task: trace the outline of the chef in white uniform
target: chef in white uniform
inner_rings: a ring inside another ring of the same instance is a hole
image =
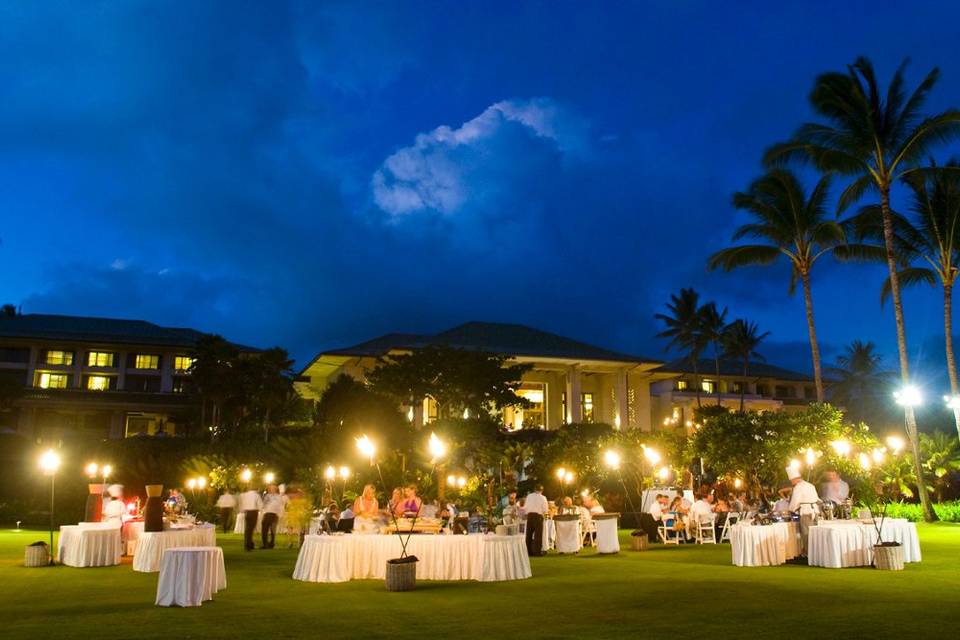
[[[108,521],[121,522],[123,517],[126,513],[126,507],[123,500],[123,486],[118,484],[114,484],[107,487],[107,492],[111,499],[104,503],[102,514],[103,521]]]
[[[789,507],[790,512],[799,512],[800,518],[800,533],[801,543],[800,556],[807,556],[807,544],[810,526],[812,526],[817,513],[819,498],[815,486],[802,478],[798,468],[790,466],[786,470],[793,487]]]

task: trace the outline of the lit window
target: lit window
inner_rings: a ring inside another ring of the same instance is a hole
[[[159,369],[159,355],[141,354],[137,354],[135,357],[135,369]]]
[[[92,351],[88,353],[88,367],[113,367],[115,354],[110,352],[96,352]]]
[[[89,376],[87,380],[87,389],[97,391],[104,391],[110,389],[110,378],[106,376]]]
[[[544,428],[545,424],[544,416],[545,404],[545,385],[541,383],[526,383],[516,391],[516,395],[526,400],[529,404],[524,408],[517,407],[513,409],[513,429],[530,428]]]
[[[439,406],[435,399],[428,396],[423,401],[423,419],[425,424],[433,422],[438,419]]]
[[[689,387],[687,380],[683,379],[678,379],[676,382],[676,390],[681,391],[687,390]]]
[[[68,375],[64,374],[48,373],[40,373],[38,376],[37,387],[44,389],[63,389],[68,387]]]
[[[593,422],[594,416],[594,410],[593,393],[581,393],[581,414],[583,422]]]
[[[69,351],[55,350],[50,350],[46,352],[46,363],[53,365],[73,365],[73,352]]]
[[[734,381],[732,384],[732,393],[738,394],[745,391],[744,383],[739,381]]]
[[[701,380],[701,388],[704,393],[708,393],[710,394],[715,393],[716,385],[715,381],[711,380]]]
[[[176,356],[174,359],[174,369],[179,372],[186,372],[190,370],[194,364],[195,360],[193,357],[185,356]]]
[[[566,392],[561,392],[561,410],[562,420],[564,423],[568,423],[570,418],[568,414],[567,409]]]

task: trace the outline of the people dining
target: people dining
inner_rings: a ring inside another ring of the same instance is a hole
[[[569,496],[564,496],[561,501],[561,504],[558,513],[561,515],[579,515],[579,511],[578,507],[574,504],[573,499]]]
[[[598,514],[606,512],[603,507],[594,495],[588,495],[583,498],[583,503],[585,507],[589,510],[590,514]]]
[[[831,502],[835,504],[840,504],[849,498],[850,491],[849,484],[842,479],[836,469],[829,469],[825,474],[824,481],[821,486],[821,493],[824,502]]]
[[[372,484],[366,484],[360,496],[354,501],[352,510],[354,514],[354,532],[363,534],[370,533],[376,533],[379,529],[379,517],[380,513],[375,488]]]
[[[394,488],[387,506],[387,514],[388,518],[391,516],[398,516],[397,512],[400,507],[403,500],[403,491],[399,488]]]
[[[394,511],[394,515],[399,518],[407,514],[419,514],[422,506],[422,501],[417,495],[415,486],[411,484],[403,488],[403,494],[402,498],[396,506]]]
[[[659,522],[662,518],[663,514],[669,506],[669,499],[667,495],[663,494],[657,494],[653,502],[648,509],[648,513],[650,514],[654,521]]]
[[[687,499],[680,495],[677,495],[671,502],[668,511],[682,515],[686,515],[692,505]]]
[[[710,489],[705,487],[700,490],[699,498],[692,504],[688,511],[687,518],[687,536],[690,540],[694,535],[697,524],[711,519],[713,512],[713,502],[714,498],[713,493]]]

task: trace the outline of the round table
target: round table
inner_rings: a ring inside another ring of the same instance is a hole
[[[92,567],[116,565],[120,563],[121,551],[121,527],[118,523],[82,523],[78,525],[67,525],[60,528],[58,543],[57,556],[61,564],[74,567]]]
[[[164,551],[162,557],[155,604],[161,606],[200,606],[202,602],[212,600],[213,594],[226,587],[226,577],[222,549],[218,547],[189,547],[169,548]]]
[[[780,565],[799,555],[799,529],[797,523],[791,521],[764,525],[755,525],[744,523],[739,523],[729,528],[733,564],[737,566],[769,566]]]
[[[159,532],[141,532],[133,562],[133,570],[141,572],[155,572],[159,570],[163,554],[168,549],[186,547],[213,547],[216,543],[215,526],[209,525],[200,525],[190,528],[173,528]]]
[[[857,520],[832,520],[821,522],[810,529],[808,556],[808,565],[832,568],[840,568],[871,565],[873,561],[873,547],[877,542],[878,538],[875,525]],[[882,528],[882,540],[886,542],[900,542],[903,548],[905,562],[920,562],[921,558],[918,535],[915,524],[904,519],[885,519]]]
[[[423,580],[458,580],[499,581],[529,578],[531,573],[524,536],[499,536],[487,534],[465,535],[411,535],[406,553],[418,557],[417,578]],[[399,557],[401,553],[401,543],[398,535],[379,535],[335,534],[335,535],[306,535],[293,575],[294,579],[312,582],[342,582],[354,579],[385,579],[387,560]]]

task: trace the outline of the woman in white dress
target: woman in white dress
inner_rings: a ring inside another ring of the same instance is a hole
[[[355,499],[353,506],[354,518],[355,516],[353,531],[359,534],[374,534],[379,533],[379,520],[380,514],[374,486],[371,483],[364,486],[362,494]]]

